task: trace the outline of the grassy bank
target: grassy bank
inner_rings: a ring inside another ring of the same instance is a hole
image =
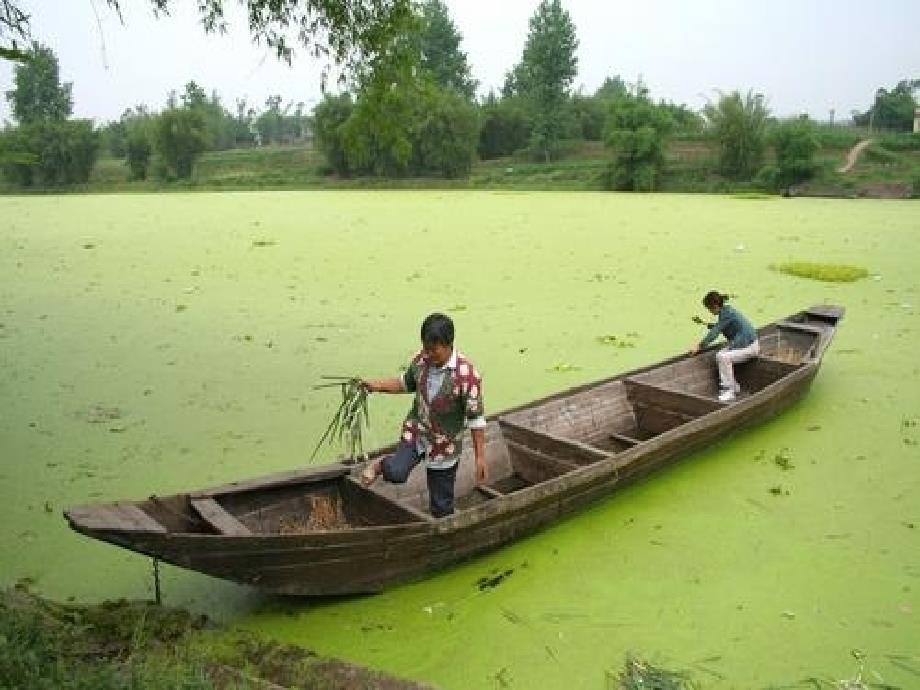
[[[513,157],[476,162],[468,178],[452,180],[440,178],[363,178],[345,179],[325,174],[325,161],[320,151],[304,146],[273,146],[204,153],[197,164],[192,181],[168,183],[156,180],[129,181],[127,167],[122,159],[104,158],[98,161],[90,182],[74,190],[82,192],[129,192],[309,189],[484,189],[590,191],[603,189],[603,179],[610,155],[601,142],[576,142],[565,159],[549,163],[537,163]],[[866,151],[853,170],[845,174],[837,172],[851,146],[860,139],[854,131],[842,129],[822,133],[822,147],[816,159],[818,170],[814,179],[798,191],[805,196],[862,197],[901,197],[920,193],[920,152],[909,137],[883,137]],[[667,192],[730,193],[757,189],[755,182],[730,180],[715,173],[718,153],[713,142],[690,139],[679,139],[671,142],[667,154],[668,166],[660,189]],[[17,189],[0,186],[0,192],[19,193]]]
[[[40,598],[21,586],[0,592],[0,688],[60,688],[93,690],[181,688],[185,690],[308,688],[346,690],[371,687],[386,690],[421,690],[424,686],[330,658],[324,658],[300,647],[279,644],[248,633],[217,627],[202,616],[195,616],[184,610],[167,608],[145,601],[111,601],[96,605],[61,604]]]

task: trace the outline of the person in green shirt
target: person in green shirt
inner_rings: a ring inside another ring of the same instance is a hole
[[[469,427],[473,444],[477,482],[484,483],[487,477],[485,458],[485,420],[482,399],[482,379],[472,362],[454,346],[454,324],[448,316],[436,313],[428,316],[421,325],[422,350],[415,355],[403,375],[393,378],[363,380],[368,392],[414,393],[414,400],[402,426],[399,445],[393,455],[369,463],[362,473],[362,483],[369,485],[382,475],[389,482],[404,483],[415,466],[424,461],[426,469],[431,515],[442,518],[454,512],[454,487],[464,430]]]
[[[703,299],[703,304],[717,319],[716,323],[707,324],[708,331],[701,341],[690,349],[690,354],[696,354],[711,343],[721,334],[727,339],[727,346],[717,352],[716,356],[720,382],[719,400],[723,402],[732,402],[741,390],[734,376],[734,364],[745,362],[759,355],[760,349],[756,331],[750,321],[739,311],[727,304],[728,296],[715,291],[709,291]]]

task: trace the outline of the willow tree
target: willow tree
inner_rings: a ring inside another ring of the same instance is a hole
[[[351,74],[364,63],[385,51],[393,35],[412,12],[412,0],[237,0],[246,10],[250,35],[255,42],[264,43],[274,50],[280,58],[290,62],[298,43],[315,57],[327,60],[327,66],[323,71],[324,82],[331,62],[344,68],[343,74]],[[25,53],[20,46],[29,44],[31,29],[30,16],[22,10],[23,0],[0,0],[0,58],[22,59]],[[234,0],[197,0],[197,8],[201,22],[206,32],[224,32],[227,27],[225,12]],[[179,0],[146,0],[156,14],[167,14]],[[121,16],[122,0],[105,0]]]
[[[750,89],[744,97],[737,91],[722,95],[716,104],[708,103],[703,110],[712,134],[719,146],[719,164],[720,172],[728,177],[739,180],[750,179],[761,166],[765,145],[766,126],[769,112],[763,95],[753,93]]]

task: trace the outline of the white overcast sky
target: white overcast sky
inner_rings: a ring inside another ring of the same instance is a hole
[[[877,86],[891,87],[903,78],[920,78],[920,0],[629,0],[562,0],[575,23],[579,40],[577,86],[591,94],[607,75],[618,74],[631,83],[641,76],[653,95],[699,109],[717,90],[752,89],[765,95],[775,115],[806,113],[824,120],[833,107],[839,120],[869,105]],[[296,56],[292,67],[279,62],[268,49],[251,44],[243,12],[229,0],[230,33],[222,36],[204,34],[192,0],[175,0],[171,16],[154,18],[149,0],[123,0],[124,26],[102,0],[21,0],[21,6],[33,15],[33,37],[52,48],[60,60],[63,80],[73,82],[75,116],[115,120],[125,108],[141,102],[159,110],[171,88],[180,90],[189,79],[219,93],[228,109],[242,96],[261,109],[268,95],[281,94],[285,102],[304,102],[311,108],[320,97],[320,65],[304,54]],[[481,92],[500,88],[506,71],[518,61],[537,0],[446,0]],[[0,60],[0,90],[12,87],[13,66]],[[0,99],[0,121],[11,116],[6,99]]]

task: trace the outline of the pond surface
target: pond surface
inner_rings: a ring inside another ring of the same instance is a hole
[[[376,596],[314,602],[271,598],[204,576],[164,566],[164,600],[330,654],[448,688],[607,688],[630,652],[690,675],[703,688],[816,687],[806,680],[855,678],[907,688],[920,686],[920,316],[920,205],[914,202],[743,199],[711,196],[460,192],[293,192],[0,198],[0,586],[26,578],[44,595],[88,601],[152,595],[150,560],[70,532],[60,512],[68,504],[165,494],[296,467],[306,462],[337,404],[335,391],[312,391],[322,374],[395,374],[415,349],[419,322],[429,311],[446,310],[456,318],[459,345],[481,368],[490,412],[679,353],[701,336],[689,317],[704,313],[698,299],[712,287],[738,295],[734,304],[756,322],[767,322],[823,301],[845,305],[848,311],[812,390],[803,402],[764,426],[738,434],[536,536],[417,583]],[[865,266],[871,276],[851,284],[825,284],[772,272],[770,265],[793,259]],[[377,396],[371,400],[372,447],[392,442],[409,399]]]

